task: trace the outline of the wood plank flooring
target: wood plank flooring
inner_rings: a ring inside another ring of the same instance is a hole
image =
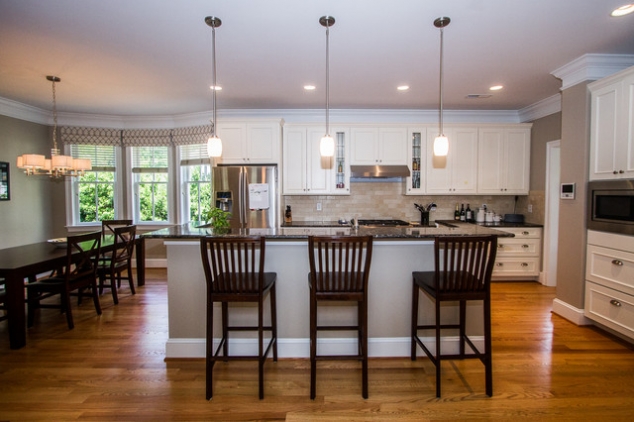
[[[309,400],[309,361],[302,359],[283,359],[265,364],[265,400],[257,400],[257,362],[234,362],[216,364],[213,401],[205,401],[204,359],[164,361],[164,350],[167,332],[166,270],[148,268],[147,283],[131,297],[127,288],[122,288],[119,306],[114,306],[108,291],[102,296],[103,316],[96,316],[90,300],[75,308],[75,330],[68,330],[64,316],[55,310],[42,310],[35,326],[28,331],[27,347],[17,351],[9,349],[6,323],[0,323],[0,421],[56,420],[121,420],[134,421],[187,420],[241,421],[245,420],[330,421],[518,420],[631,420],[634,415],[634,347],[592,327],[579,327],[550,312],[555,289],[530,282],[497,282],[493,284],[494,397],[488,398],[484,393],[483,366],[476,360],[443,363],[442,399],[435,399],[434,368],[427,359],[370,359],[370,399],[362,400],[360,392],[360,365],[354,362],[322,362],[318,368],[317,400]]]

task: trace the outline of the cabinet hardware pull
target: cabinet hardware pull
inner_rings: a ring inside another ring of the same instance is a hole
[[[496,266],[501,267],[503,266],[503,263],[496,263]]]
[[[615,259],[610,262],[614,265],[618,266],[622,266],[625,264],[620,260]]]
[[[616,299],[612,299],[611,301],[610,299],[610,304],[617,307],[621,307],[621,303],[617,300]]]
[[[529,245],[524,244],[523,246],[522,244],[522,248],[529,248]]]
[[[617,175],[615,174],[617,174],[619,173],[615,170],[614,169],[613,174]]]
[[[526,263],[522,263],[521,266],[524,267],[528,267],[528,264]]]
[[[498,249],[503,249],[504,248],[504,244],[498,244]]]
[[[531,233],[527,231],[523,231],[522,234],[524,235],[528,235]]]
[[[624,170],[619,170],[619,173],[622,174],[624,173]]]

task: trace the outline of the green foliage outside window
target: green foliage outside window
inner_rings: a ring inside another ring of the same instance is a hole
[[[81,223],[98,222],[103,220],[115,218],[114,208],[114,172],[88,172],[78,180],[79,204],[79,215]]]
[[[190,221],[204,221],[211,208],[211,187],[210,166],[206,165],[206,166],[197,165],[195,166],[189,166],[189,180],[187,180],[189,204],[189,217]]]

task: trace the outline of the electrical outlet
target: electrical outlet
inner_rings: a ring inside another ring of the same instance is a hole
[[[487,208],[487,204],[482,204],[482,208],[485,209]]]
[[[316,210],[318,211],[322,211],[322,204],[323,203],[319,202],[317,203],[316,204]]]
[[[532,204],[529,204],[528,207],[528,213],[532,213],[533,209],[533,208]]]

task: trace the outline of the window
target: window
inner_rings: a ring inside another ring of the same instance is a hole
[[[117,147],[109,146],[74,144],[70,146],[70,155],[76,158],[89,158],[92,162],[92,170],[79,177],[73,178],[71,190],[72,203],[71,207],[72,213],[71,220],[73,225],[78,225],[99,222],[105,219],[113,219],[118,218],[118,204],[119,192],[117,181],[116,165]]]
[[[170,149],[166,146],[139,146],[131,147],[132,161],[132,177],[134,189],[134,201],[133,206],[134,218],[135,222],[170,222],[169,177],[169,164]]]
[[[205,221],[208,213],[211,207],[211,169],[210,160],[207,155],[206,144],[195,144],[193,145],[185,145],[179,146],[180,158],[181,179],[182,183],[181,188],[181,209],[183,218],[189,221]]]

